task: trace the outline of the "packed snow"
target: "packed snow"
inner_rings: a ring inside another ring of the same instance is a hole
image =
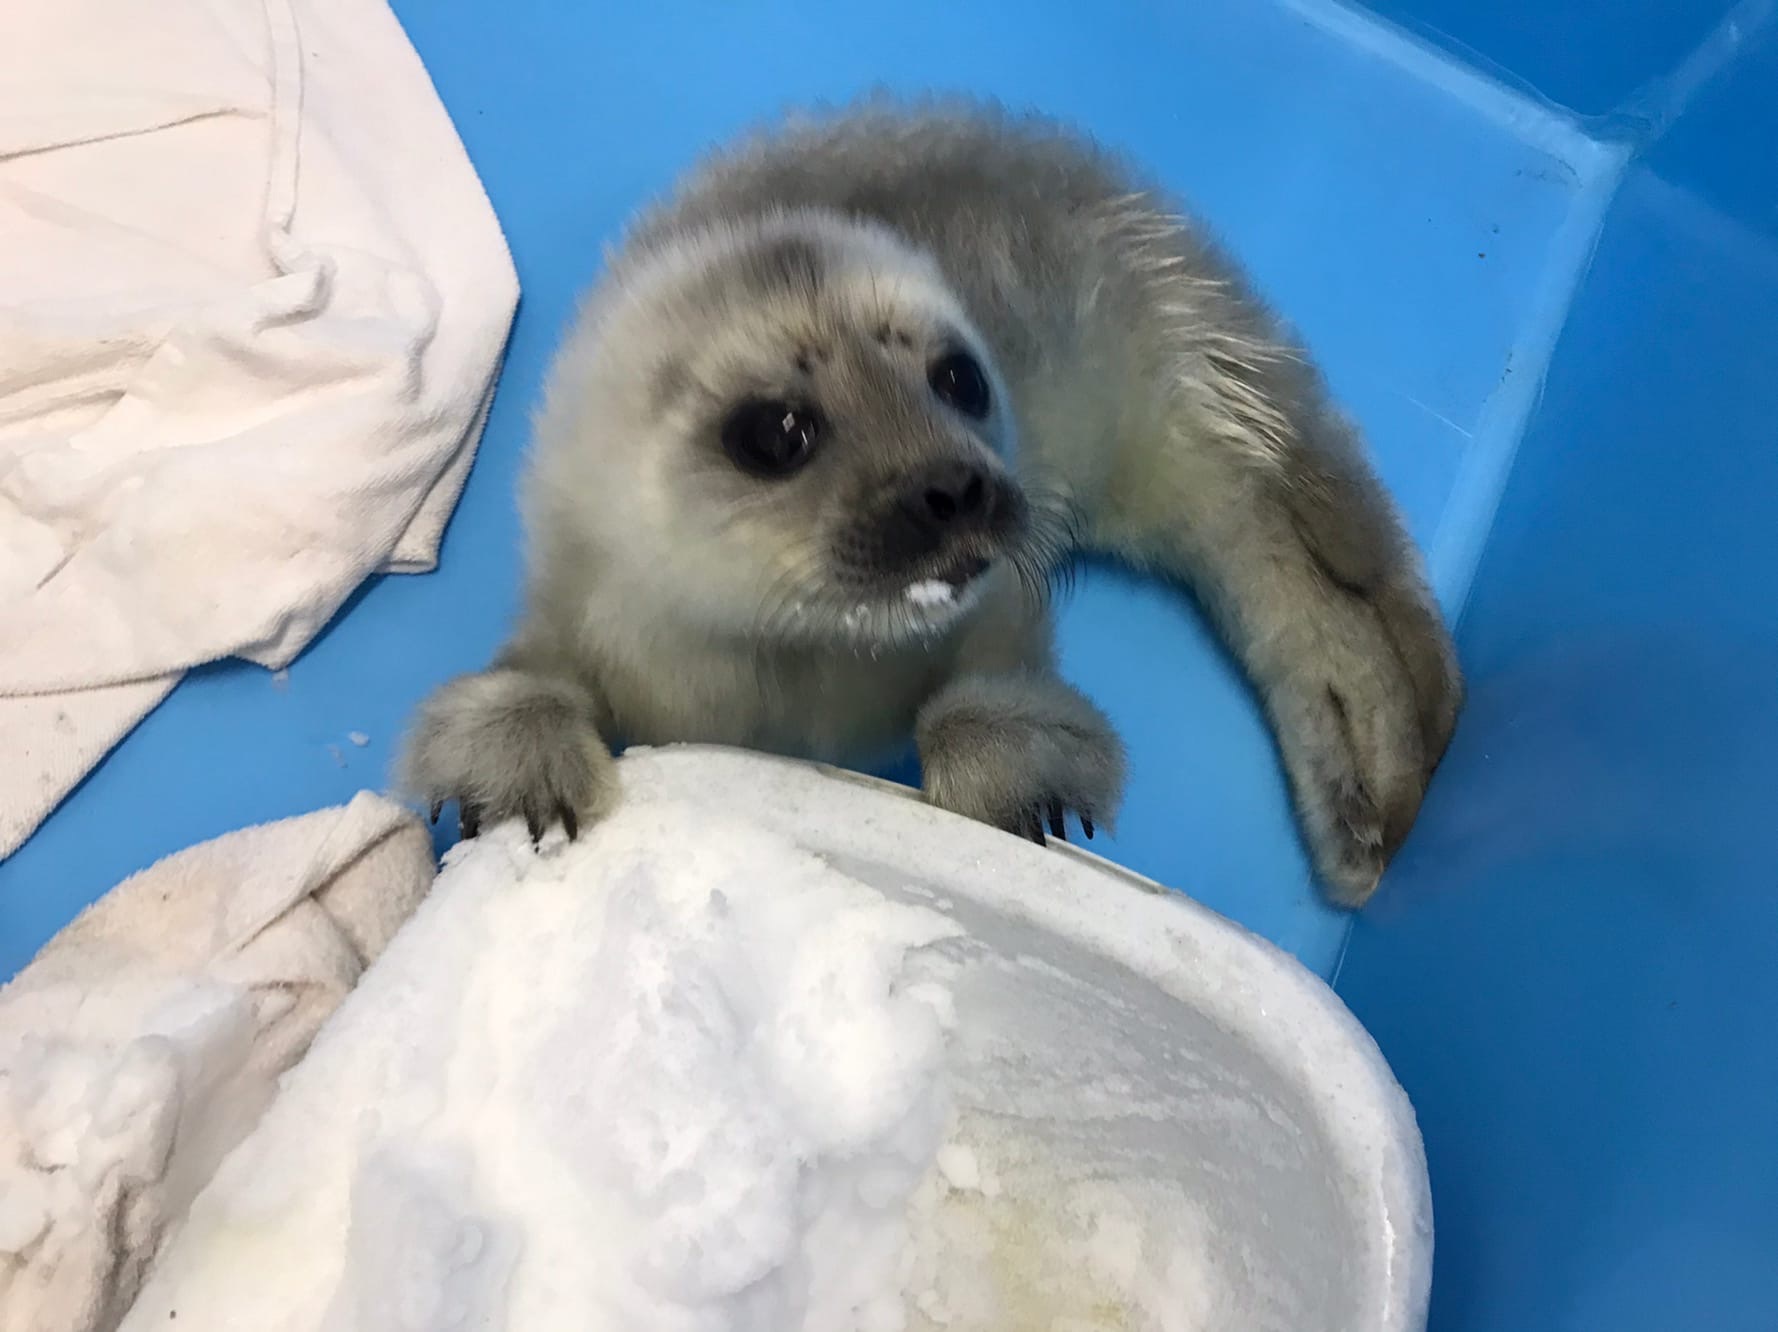
[[[951,583],[940,579],[931,579],[914,583],[908,586],[905,594],[908,601],[919,608],[928,609],[952,604],[956,596],[956,590]]]

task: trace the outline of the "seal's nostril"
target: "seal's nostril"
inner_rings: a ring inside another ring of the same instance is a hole
[[[974,513],[982,507],[985,489],[983,479],[979,472],[972,472],[962,494],[962,508],[964,512]]]

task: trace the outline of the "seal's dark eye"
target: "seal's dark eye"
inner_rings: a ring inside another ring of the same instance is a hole
[[[805,464],[812,455],[822,427],[820,415],[812,408],[782,401],[750,400],[735,408],[721,426],[721,443],[732,463],[750,474],[764,478],[786,478]]]
[[[985,374],[974,358],[964,351],[952,351],[933,361],[928,372],[929,384],[938,398],[959,412],[977,419],[986,418],[990,404],[990,392]]]

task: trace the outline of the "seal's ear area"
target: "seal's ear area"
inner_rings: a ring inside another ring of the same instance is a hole
[[[653,362],[648,371],[646,402],[651,415],[657,419],[676,408],[686,399],[694,385],[691,369],[684,356],[669,353],[661,356]]]

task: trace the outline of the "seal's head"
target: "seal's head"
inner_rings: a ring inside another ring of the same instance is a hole
[[[560,363],[542,421],[530,500],[556,534],[595,550],[601,569],[654,607],[717,633],[875,645],[941,635],[968,615],[991,579],[1016,578],[1038,594],[1044,574],[1029,503],[1006,463],[1018,445],[1007,395],[988,349],[931,260],[880,226],[808,210],[688,231],[646,233],[616,259]]]

